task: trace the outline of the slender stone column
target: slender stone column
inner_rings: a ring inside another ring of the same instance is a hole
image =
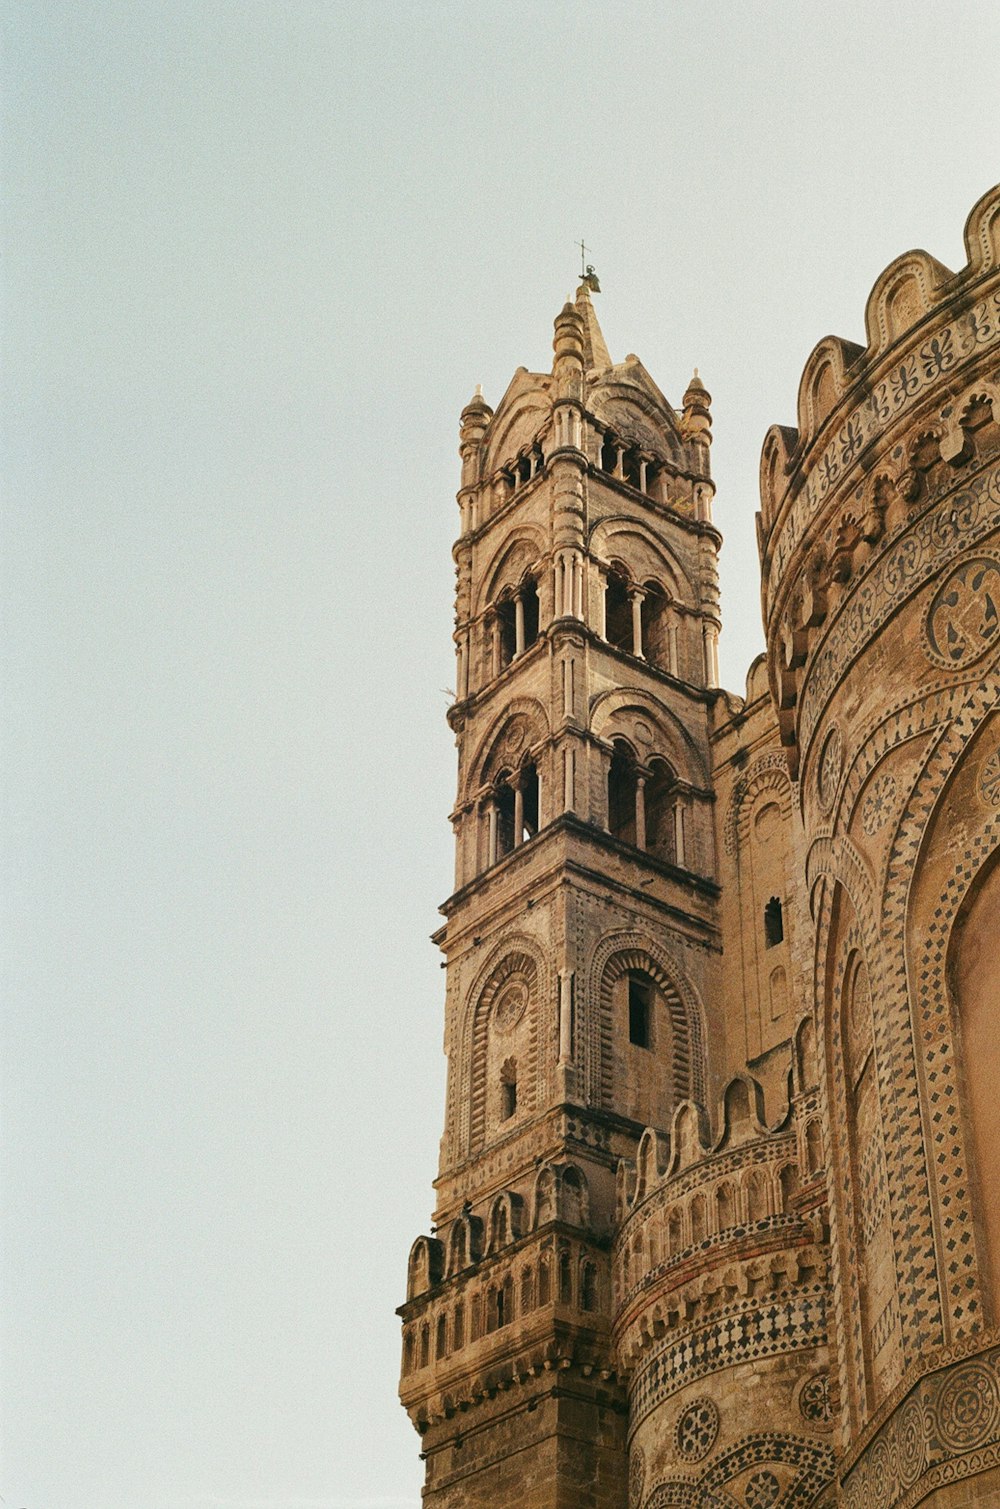
[[[632,589],[629,594],[632,608],[633,652],[637,658],[643,658],[642,629],[641,607],[644,595],[640,589]]]
[[[645,777],[640,775],[637,779],[636,788],[636,846],[642,849],[646,849],[646,821],[644,789],[645,785]]]
[[[488,806],[488,866],[496,865],[498,854],[498,812],[495,801],[491,800]]]
[[[679,867],[686,864],[685,825],[684,805],[681,798],[677,798],[674,803],[673,810],[675,861]]]
[[[524,602],[520,591],[515,599],[515,657],[519,656],[524,653],[525,643]]]
[[[569,811],[574,810],[575,802],[575,751],[572,745],[568,745],[564,748],[563,757],[564,791],[564,810]]]
[[[514,778],[514,835],[513,842],[515,847],[519,846],[523,840],[524,811],[523,774],[519,771]]]
[[[675,620],[669,624],[667,631],[668,659],[668,668],[671,675],[679,676],[678,635],[678,626]]]
[[[558,1064],[563,1065],[568,1064],[572,1057],[572,997],[573,971],[566,969],[559,971],[559,1053]]]

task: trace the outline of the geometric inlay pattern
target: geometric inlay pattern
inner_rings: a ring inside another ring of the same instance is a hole
[[[935,596],[928,611],[926,623],[927,653],[937,664],[960,669],[974,662],[986,651],[1000,630],[1000,565],[987,557],[964,562],[952,572]]]
[[[797,1292],[794,1296],[763,1303],[750,1299],[719,1314],[715,1319],[665,1343],[633,1377],[630,1392],[630,1424],[633,1430],[652,1409],[692,1381],[741,1362],[822,1346],[827,1342],[826,1286],[816,1285]]]
[[[800,1394],[799,1405],[803,1418],[812,1423],[828,1423],[832,1416],[829,1387],[829,1378],[827,1374],[818,1374],[807,1381]]]
[[[711,1450],[718,1435],[719,1423],[719,1412],[712,1399],[702,1398],[691,1404],[680,1416],[677,1423],[675,1437],[678,1455],[694,1463],[705,1457]]]

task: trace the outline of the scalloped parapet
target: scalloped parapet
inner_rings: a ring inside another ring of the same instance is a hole
[[[1000,184],[977,202],[965,225],[966,266],[956,274],[922,250],[908,252],[894,260],[877,279],[867,300],[865,348],[830,335],[819,342],[805,364],[798,393],[798,429],[772,425],[761,449],[758,537],[762,568],[762,597],[771,687],[784,744],[791,746],[793,774],[806,751],[810,729],[803,727],[802,704],[807,665],[834,614],[870,561],[908,526],[915,512],[988,442],[1000,415]]]

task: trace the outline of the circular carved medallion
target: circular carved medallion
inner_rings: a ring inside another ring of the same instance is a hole
[[[630,1509],[637,1509],[642,1500],[645,1478],[645,1461],[642,1447],[633,1447],[630,1454],[629,1475],[629,1501]]]
[[[527,987],[522,980],[514,980],[503,990],[494,1008],[494,1023],[499,1032],[508,1032],[516,1025],[523,1015],[527,1005],[528,996]]]
[[[690,1462],[699,1461],[711,1451],[717,1437],[719,1425],[719,1413],[716,1405],[710,1398],[695,1400],[681,1415],[676,1426],[676,1446],[679,1455]]]
[[[804,1419],[812,1423],[821,1424],[829,1423],[831,1416],[831,1410],[829,1392],[829,1379],[827,1374],[817,1374],[806,1382],[799,1396],[799,1408]]]
[[[843,761],[843,743],[839,729],[835,726],[829,732],[824,743],[819,761],[817,780],[817,793],[821,810],[827,813],[832,807],[840,777]]]
[[[879,1438],[875,1440],[869,1453],[868,1465],[869,1485],[872,1502],[879,1504],[888,1503],[892,1497],[892,1472],[888,1448],[884,1439]]]
[[[896,1453],[900,1477],[904,1487],[908,1487],[919,1477],[924,1465],[924,1429],[922,1408],[917,1400],[911,1399],[903,1407],[898,1416],[896,1432]]]
[[[985,761],[980,772],[979,788],[982,798],[987,805],[994,806],[1000,806],[1000,749],[996,749]]]
[[[965,1451],[987,1438],[995,1428],[1000,1410],[996,1381],[992,1372],[985,1364],[976,1362],[957,1370],[944,1382],[936,1402],[936,1421],[938,1434],[946,1447],[956,1451]]]
[[[885,773],[876,779],[863,804],[861,821],[864,832],[871,837],[884,826],[891,813],[896,794],[896,785],[892,775]]]
[[[934,597],[928,611],[925,629],[927,654],[938,664],[957,669],[973,663],[995,642],[1000,631],[1000,565],[990,558],[978,558],[966,562],[953,571]]]
[[[769,1509],[776,1501],[780,1492],[780,1485],[774,1473],[767,1469],[754,1474],[747,1484],[745,1498],[747,1509]]]

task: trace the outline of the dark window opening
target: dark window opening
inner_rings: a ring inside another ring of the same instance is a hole
[[[632,450],[625,453],[623,469],[625,480],[634,487],[639,488],[641,475],[639,456],[636,451]]]
[[[615,571],[608,576],[605,598],[605,637],[608,643],[618,649],[630,653],[634,650],[632,608],[626,579]]]
[[[588,1311],[593,1311],[597,1309],[597,1270],[593,1265],[588,1263],[583,1268],[582,1282],[581,1309]]]
[[[525,649],[533,644],[538,638],[539,624],[539,603],[536,583],[530,579],[525,582],[521,594],[523,607],[524,635]]]
[[[765,946],[769,948],[781,943],[784,938],[782,904],[779,898],[773,896],[768,902],[764,910],[764,924]]]
[[[453,1344],[455,1349],[461,1348],[464,1344],[464,1306],[461,1303],[457,1304],[454,1312],[453,1331]]]
[[[648,662],[662,670],[669,670],[669,640],[668,635],[669,619],[666,595],[656,582],[645,584],[645,594],[641,607],[643,638],[643,650]]]
[[[521,841],[532,837],[537,833],[539,825],[539,781],[536,766],[530,762],[521,771],[523,819],[523,831],[519,837]]]
[[[447,1352],[446,1337],[446,1317],[443,1315],[438,1318],[436,1339],[435,1354],[438,1359],[445,1357]]]
[[[513,790],[506,782],[508,778],[505,773],[496,791],[497,827],[497,859],[501,858],[512,851],[515,845],[515,799]]]
[[[645,788],[646,850],[669,862],[675,862],[676,856],[674,807],[676,778],[670,766],[662,759],[654,759],[650,764],[650,772]]]
[[[617,467],[618,453],[618,448],[610,434],[605,434],[601,451],[601,469],[609,473],[614,473]]]
[[[652,1010],[652,982],[638,973],[630,973],[628,981],[629,1039],[632,1044],[646,1049],[650,1048],[650,1034]]]
[[[501,1120],[508,1120],[514,1115],[517,1108],[517,1088],[516,1065],[511,1059],[504,1064],[501,1074]]]
[[[513,661],[516,651],[516,609],[512,599],[507,599],[498,605],[496,612],[499,631],[500,653],[500,670],[504,669]]]
[[[608,777],[608,828],[614,837],[631,844],[636,843],[636,798],[637,776],[634,758],[627,745],[617,741],[614,746]]]

